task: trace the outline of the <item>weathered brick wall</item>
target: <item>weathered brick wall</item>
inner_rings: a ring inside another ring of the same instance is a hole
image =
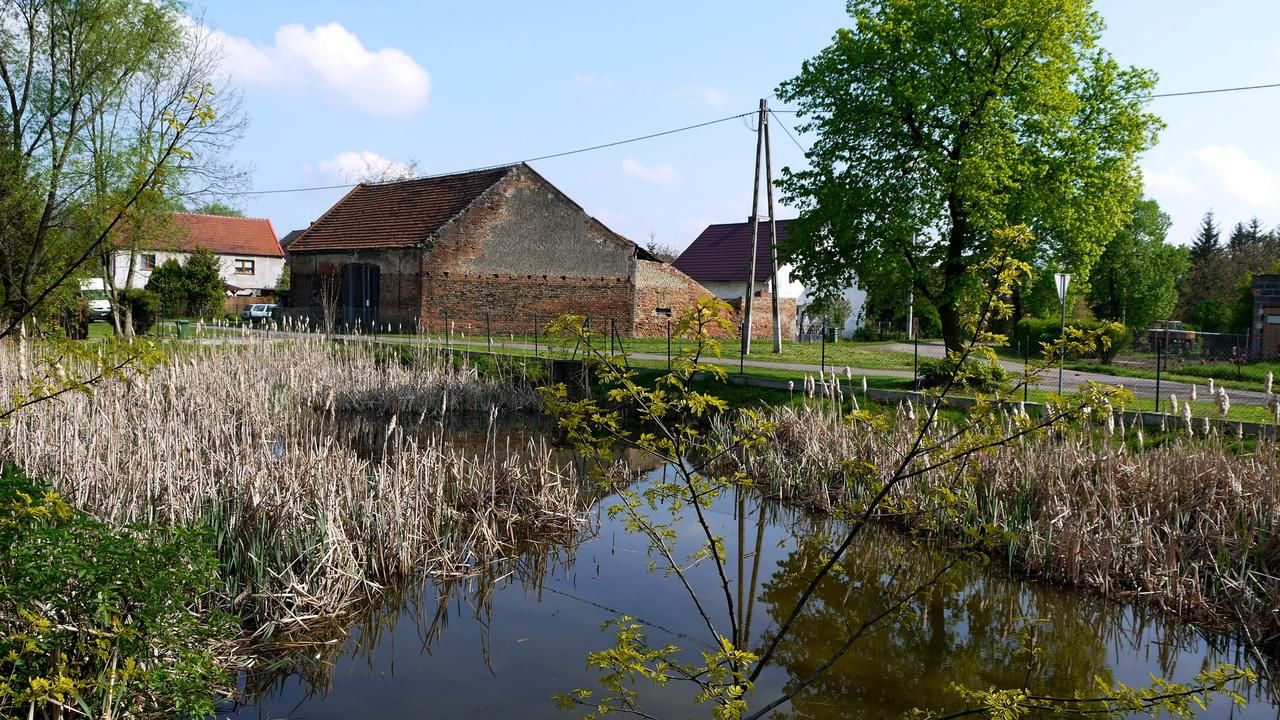
[[[696,303],[699,298],[712,295],[708,290],[674,267],[665,263],[637,260],[635,278],[634,321],[634,335],[641,337],[654,337],[665,336],[668,322],[674,322],[684,310]]]
[[[416,326],[420,314],[421,288],[419,273],[421,252],[417,250],[365,250],[342,253],[318,253],[296,254],[291,258],[290,316],[307,318],[317,323],[322,321],[321,296],[325,278],[332,278],[334,291],[337,292],[343,266],[350,263],[369,263],[379,266],[379,305],[377,321],[380,326],[389,325],[396,329],[411,329]]]
[[[751,335],[753,339],[771,339],[773,335],[772,308],[772,298],[767,292],[759,292],[752,303],[752,322]],[[783,340],[792,340],[796,339],[796,301],[792,298],[779,298],[779,313]],[[744,321],[743,310],[743,301],[741,297],[728,302],[733,311],[733,322],[740,328]]]
[[[540,334],[547,322],[563,314],[587,315],[596,331],[609,332],[611,320],[619,334],[629,336],[632,332],[632,287],[629,278],[619,277],[578,278],[555,275],[517,275],[494,273],[481,274],[423,269],[421,327],[438,332],[451,327],[454,332],[482,334],[489,330],[496,334],[532,334],[536,325]],[[423,264],[431,265],[429,257]]]
[[[483,333],[488,326],[494,333],[530,334],[535,323],[542,326],[555,317],[569,313],[589,316],[596,330],[609,331],[611,321],[621,335],[633,334],[634,246],[616,236],[538,175],[522,168],[476,200],[467,211],[441,230],[422,259],[421,325],[438,331],[451,322],[456,330]]]

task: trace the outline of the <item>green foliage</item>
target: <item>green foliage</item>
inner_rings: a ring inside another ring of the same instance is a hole
[[[996,363],[975,359],[971,359],[958,366],[950,359],[922,361],[919,366],[919,378],[921,386],[927,388],[942,387],[954,379],[958,385],[982,392],[991,393],[1006,387],[1010,378],[1009,373]]]
[[[204,533],[139,527],[117,530],[71,508],[49,486],[27,477],[13,466],[0,469],[0,545],[7,549],[0,557],[0,716],[63,717],[65,710],[94,717],[204,717],[213,713],[215,688],[225,687],[231,678],[217,664],[213,648],[236,630],[230,617],[209,610],[201,604],[217,585],[217,564]]]
[[[808,306],[806,314],[813,319],[820,319],[826,326],[831,328],[842,329],[853,311],[847,298],[840,294],[831,294],[833,295],[822,296],[815,300]]]
[[[1153,72],[1119,66],[1098,44],[1103,24],[1087,0],[850,0],[851,28],[838,30],[832,44],[802,65],[799,75],[778,87],[778,98],[799,109],[799,130],[815,135],[806,170],[786,169],[780,182],[787,200],[802,210],[780,252],[804,280],[823,286],[844,286],[852,274],[904,288],[913,283],[917,294],[938,309],[948,350],[959,350],[962,339],[960,302],[975,285],[970,270],[994,253],[993,233],[999,228],[1024,222],[1059,263],[1083,280],[1106,244],[1127,221],[1140,190],[1139,155],[1153,144],[1160,121],[1142,108],[1156,81]]]
[[[1198,331],[1217,333],[1230,332],[1236,329],[1232,327],[1233,309],[1221,297],[1213,296],[1200,301],[1194,308],[1190,321]]]
[[[210,202],[199,206],[191,210],[192,213],[221,216],[241,218],[245,217],[244,211],[238,208],[219,202]]]
[[[138,335],[144,335],[154,326],[161,308],[160,296],[148,289],[127,289],[117,291],[116,306],[124,310],[124,316],[131,319],[133,334]]]
[[[199,248],[182,264],[173,259],[167,260],[152,272],[145,289],[155,293],[159,299],[159,311],[169,316],[210,317],[219,315],[223,307],[225,286],[221,278],[220,261],[210,250]]]
[[[225,285],[221,277],[220,261],[211,251],[199,247],[191,255],[183,266],[187,296],[186,315],[197,317],[217,316],[221,314],[225,292]]]
[[[188,303],[188,296],[186,279],[183,267],[177,260],[170,258],[153,270],[144,289],[148,291],[155,293],[159,300],[158,311],[167,316],[176,316],[185,315]]]
[[[1066,325],[1069,335],[1093,334],[1096,338],[1095,342],[1073,350],[1068,357],[1096,357],[1105,364],[1109,364],[1118,352],[1128,346],[1130,335],[1125,326],[1117,322],[1093,322],[1069,321]],[[1047,346],[1051,346],[1062,337],[1062,325],[1060,319],[1025,318],[1017,323],[1016,336],[1020,347],[1030,347],[1033,355],[1045,355]]]
[[[1179,287],[1190,266],[1190,255],[1185,247],[1168,244],[1165,240],[1171,221],[1154,200],[1145,199],[1138,202],[1127,225],[1109,241],[1091,275],[1088,300],[1096,317],[1123,322],[1136,333],[1145,331],[1159,321],[1171,318],[1177,305]]]

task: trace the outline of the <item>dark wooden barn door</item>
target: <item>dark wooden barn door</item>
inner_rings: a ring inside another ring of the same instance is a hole
[[[340,300],[344,325],[357,326],[366,329],[372,328],[378,321],[380,274],[379,266],[368,263],[351,263],[343,266]]]

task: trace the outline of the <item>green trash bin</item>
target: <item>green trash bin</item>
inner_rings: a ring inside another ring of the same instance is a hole
[[[175,322],[177,330],[177,337],[180,339],[187,339],[191,337],[190,326],[190,321],[186,320],[177,320]]]

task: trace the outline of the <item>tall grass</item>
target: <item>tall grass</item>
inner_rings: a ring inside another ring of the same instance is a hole
[[[937,536],[968,540],[970,531],[996,529],[985,549],[993,558],[1039,578],[1094,589],[1113,597],[1144,599],[1193,621],[1240,633],[1273,651],[1280,646],[1280,618],[1275,611],[1280,597],[1280,457],[1274,440],[1260,439],[1249,449],[1233,436],[1190,437],[1176,434],[1155,447],[1146,447],[1138,426],[1112,422],[1025,437],[959,462],[899,482],[877,512],[880,519]],[[764,414],[773,427],[764,450],[730,460],[775,496],[822,512],[861,507],[874,496],[913,444],[920,412],[901,405],[896,420],[880,431],[848,423],[830,403],[812,402],[803,408],[777,408]],[[930,431],[924,447],[934,446],[909,469],[921,468],[955,451],[956,445],[946,440],[957,428],[944,421]],[[1004,416],[1005,434],[1020,426],[1015,410]]]
[[[384,355],[362,347],[336,347],[316,338],[278,342],[235,338],[235,347],[184,344],[174,348],[168,364],[147,375],[101,385],[90,395],[72,393],[21,412],[0,428],[0,458],[50,480],[71,504],[119,526],[139,522],[210,527],[223,568],[227,597],[259,636],[348,612],[399,579],[425,572],[440,576],[463,576],[532,542],[563,543],[580,531],[591,500],[574,467],[539,440],[510,438],[497,431],[496,417],[535,406],[534,390],[517,378],[481,377],[472,366],[424,350]],[[479,447],[459,447],[446,439],[451,418],[478,418],[484,433]],[[17,386],[18,348],[0,346],[0,391]]]

